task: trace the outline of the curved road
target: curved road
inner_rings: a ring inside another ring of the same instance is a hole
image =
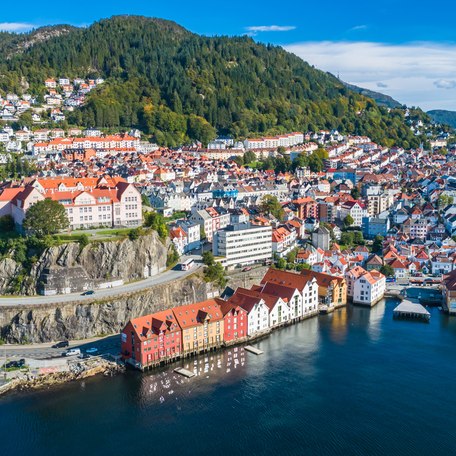
[[[104,289],[96,289],[94,294],[86,296],[81,295],[81,293],[77,293],[48,296],[28,296],[0,297],[0,306],[6,307],[10,306],[25,305],[30,306],[44,304],[67,303],[77,301],[88,301],[88,302],[115,296],[127,293],[137,292],[149,288],[153,286],[162,284],[176,280],[192,274],[202,267],[202,263],[196,263],[189,271],[171,270],[167,271],[155,276],[142,280],[125,284],[121,286]],[[192,256],[197,261],[201,257]],[[180,261],[185,261],[186,257]]]

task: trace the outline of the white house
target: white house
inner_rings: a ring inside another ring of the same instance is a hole
[[[369,306],[373,306],[383,298],[385,291],[386,279],[384,275],[375,270],[369,272],[358,266],[356,266],[346,273],[345,276],[347,283],[347,295],[354,301],[352,303]]]
[[[243,289],[238,289],[228,301],[232,304],[241,306],[248,314],[248,327],[247,336],[254,336],[263,333],[269,330],[269,309],[264,300],[260,298],[241,293]]]

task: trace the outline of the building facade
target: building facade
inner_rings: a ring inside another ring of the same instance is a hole
[[[217,257],[222,257],[222,264],[228,268],[247,265],[272,259],[272,228],[269,226],[258,226],[247,223],[241,223],[234,225],[230,225],[223,229],[216,232],[213,239],[213,254]]]

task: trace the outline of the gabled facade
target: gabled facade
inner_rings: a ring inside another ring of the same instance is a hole
[[[176,359],[181,356],[181,330],[173,314],[172,309],[130,320],[121,333],[121,351],[122,357],[125,361],[142,370],[162,363]]]
[[[269,329],[269,309],[264,300],[260,298],[250,296],[237,291],[232,296],[228,301],[231,305],[239,306],[247,312],[248,316],[248,325],[247,336],[255,336],[267,332]]]

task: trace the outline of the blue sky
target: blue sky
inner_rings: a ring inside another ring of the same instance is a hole
[[[19,8],[15,2],[5,2],[0,13],[0,29],[21,32],[36,26],[61,23],[87,25],[101,18],[117,14],[135,14],[160,17],[173,20],[194,32],[209,35],[240,35],[248,33],[259,41],[279,44],[320,68],[340,75],[346,81],[384,92],[410,105],[419,105],[426,109],[437,108],[456,109],[456,35],[454,28],[455,4],[449,0],[442,0],[433,8],[408,0],[385,0],[381,2],[355,1],[343,2],[331,0],[324,2],[289,0],[282,4],[265,0],[234,0],[223,2],[203,0],[165,2],[150,0],[99,0],[95,2],[50,2],[23,0]]]

